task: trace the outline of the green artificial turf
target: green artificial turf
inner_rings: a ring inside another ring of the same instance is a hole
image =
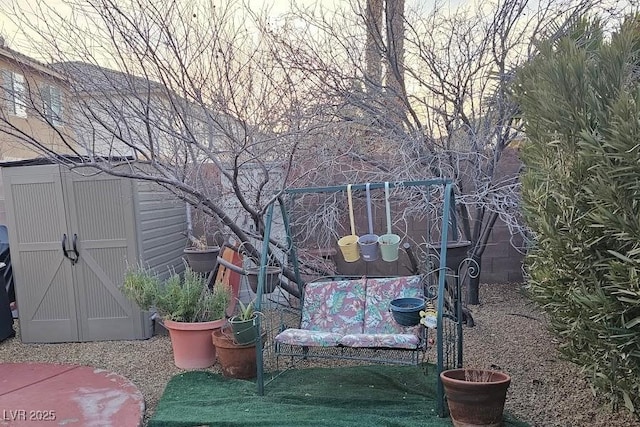
[[[255,382],[230,379],[209,372],[193,371],[175,376],[168,384],[149,425],[153,427],[202,426],[396,426],[451,426],[451,420],[438,418],[436,413],[435,368],[431,365],[416,367],[375,365],[369,366],[299,369],[288,371],[266,386],[264,396],[258,396]],[[514,421],[506,421],[505,426],[527,426]]]

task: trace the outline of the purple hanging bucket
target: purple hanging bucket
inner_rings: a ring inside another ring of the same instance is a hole
[[[371,201],[370,190],[370,185],[368,182],[366,186],[367,210],[368,216],[369,234],[364,235],[359,237],[358,242],[360,249],[360,253],[364,261],[370,262],[378,260],[378,242],[379,236],[373,233],[373,225]]]

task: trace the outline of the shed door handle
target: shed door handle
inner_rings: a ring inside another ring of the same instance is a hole
[[[74,264],[78,262],[80,256],[79,253],[77,246],[77,234],[74,233],[72,243],[73,241],[73,250],[75,254],[75,258],[76,259],[72,260],[72,264]]]
[[[65,258],[71,259],[68,254],[66,247],[67,235],[65,234],[67,233],[63,234],[62,242],[61,242],[63,254]]]
[[[74,234],[72,242],[73,248],[73,253],[75,253],[75,256],[69,254],[69,252],[66,247],[67,241],[67,236],[64,232],[61,244],[64,257],[70,260],[72,265],[75,265],[78,261],[79,257],[79,253],[77,247],[77,234]]]

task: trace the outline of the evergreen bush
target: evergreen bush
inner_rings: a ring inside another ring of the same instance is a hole
[[[601,22],[582,20],[567,37],[542,45],[538,56],[518,72],[513,94],[520,105],[528,139],[522,154],[525,170],[522,177],[523,212],[533,235],[533,245],[525,258],[530,295],[548,313],[552,329],[560,339],[559,350],[563,356],[579,365],[590,380],[595,391],[607,398],[616,408],[620,403],[637,415],[640,410],[640,16],[629,16],[612,35],[605,35]]]

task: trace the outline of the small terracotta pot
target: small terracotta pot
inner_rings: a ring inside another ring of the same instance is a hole
[[[219,329],[225,324],[226,318],[208,322],[177,322],[166,319],[163,323],[169,332],[173,351],[175,365],[180,368],[185,369],[201,369],[209,367],[215,363],[216,357],[216,350],[211,340],[211,334],[214,330]]]
[[[502,372],[471,369],[453,369],[441,372],[440,377],[443,384],[451,417],[455,427],[471,427],[480,426],[497,427],[502,425],[503,413],[507,390],[511,381],[510,376]],[[464,379],[468,376],[472,378],[482,378],[482,381],[471,381]]]
[[[221,367],[223,376],[231,378],[242,379],[247,379],[254,378],[257,372],[256,353],[256,347],[255,342],[247,345],[239,345],[234,342],[232,336],[233,332],[229,330],[224,330],[218,329],[213,331],[210,339],[216,348],[218,361]]]

